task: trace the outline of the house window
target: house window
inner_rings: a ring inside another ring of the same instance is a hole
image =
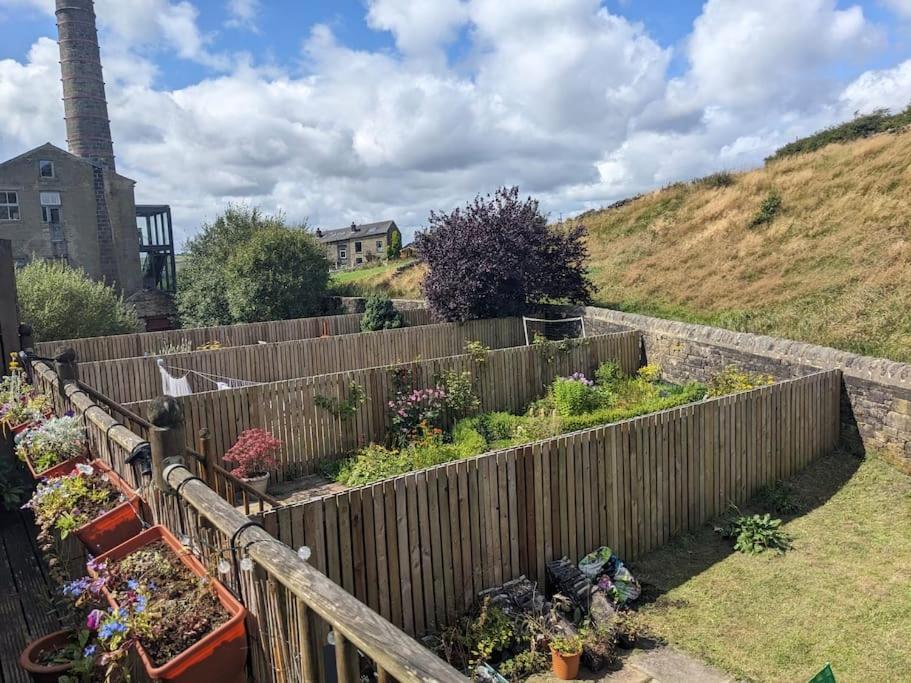
[[[356,241],[358,242],[355,242],[355,253],[361,253],[362,251],[362,244],[360,241]]]
[[[55,225],[60,225],[60,208],[51,206],[42,206],[42,219],[44,223]]]
[[[41,178],[55,178],[54,165],[52,161],[48,160],[39,160],[39,174]]]
[[[383,244],[382,240],[377,240],[376,242],[376,246],[377,252],[383,251],[382,250],[383,246]]]
[[[339,260],[347,260],[347,250],[344,248],[339,248],[338,251],[338,256]]]
[[[361,257],[357,257],[356,260],[356,264],[361,264],[363,263],[363,259]]]
[[[18,192],[0,191],[0,220],[20,220],[20,214]]]

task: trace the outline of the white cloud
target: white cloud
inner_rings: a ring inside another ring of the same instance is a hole
[[[230,17],[226,25],[232,27],[245,27],[258,32],[256,21],[261,9],[261,5],[260,0],[228,0],[227,8]]]
[[[911,62],[864,74],[846,86],[835,76],[846,55],[859,55],[877,44],[878,34],[858,9],[823,0],[745,5],[728,0],[709,0],[681,54],[686,59],[682,75],[668,79],[672,49],[661,45],[641,26],[609,13],[597,0],[449,0],[434,3],[371,0],[365,19],[376,29],[392,31],[398,51],[364,51],[340,44],[327,26],[313,26],[304,44],[305,73],[259,68],[240,56],[219,53],[217,41],[199,29],[198,12],[189,2],[97,0],[118,169],[138,181],[137,199],[147,203],[171,203],[181,239],[230,201],[245,201],[329,228],[360,220],[392,218],[407,228],[422,225],[430,209],[447,209],[502,184],[520,184],[556,215],[595,206],[659,185],[725,168],[743,168],[759,162],[779,144],[836,121],[858,108],[892,106],[911,98]],[[41,38],[23,62],[0,60],[0,159],[49,140],[62,144],[63,132],[56,44]],[[157,40],[187,58],[213,66],[212,75],[193,85],[169,92],[156,86]],[[456,35],[469,41],[463,61],[451,64],[444,49]]]

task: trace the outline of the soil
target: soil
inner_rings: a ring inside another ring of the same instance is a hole
[[[129,603],[132,592],[127,583],[132,580],[138,582],[140,592],[148,597],[148,631],[139,635],[139,640],[156,666],[163,665],[229,620],[230,615],[214,593],[207,577],[198,577],[183,564],[165,544],[159,542],[142,548],[120,561],[109,566],[114,597],[121,604]]]

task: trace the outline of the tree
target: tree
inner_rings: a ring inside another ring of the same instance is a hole
[[[381,294],[375,294],[368,297],[365,306],[365,311],[360,324],[362,331],[376,331],[386,329],[397,329],[405,326],[405,322],[400,312],[396,310],[390,298]]]
[[[230,312],[227,297],[227,273],[225,267],[236,250],[251,239],[258,231],[285,227],[283,218],[264,215],[258,209],[240,205],[229,205],[223,214],[217,217],[214,222],[203,225],[201,232],[186,243],[186,257],[178,279],[177,305],[183,327],[193,327],[230,324],[235,322]]]
[[[429,228],[416,236],[415,245],[420,256],[429,268],[421,287],[432,311],[440,319],[454,321],[525,314],[530,304],[547,300],[588,303],[594,290],[586,272],[585,261],[588,255],[584,242],[585,228],[579,224],[550,226],[534,198],[520,200],[518,188],[503,187],[492,196],[478,197],[463,208],[457,208],[448,214],[432,212],[429,219]]]
[[[43,341],[122,334],[140,331],[142,327],[135,312],[112,287],[90,279],[84,271],[56,261],[35,261],[17,270],[16,281],[20,311],[23,322],[32,326],[35,339]]]
[[[401,237],[400,233],[398,231],[394,231],[387,246],[387,259],[392,260],[398,259],[400,257],[402,248]]]
[[[257,231],[247,242],[236,249],[225,266],[226,296],[229,312],[233,322],[254,322],[304,317],[320,313],[327,289],[330,273],[325,248],[306,230],[274,227]]]

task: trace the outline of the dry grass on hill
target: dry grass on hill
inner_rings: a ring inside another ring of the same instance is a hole
[[[911,182],[911,131],[897,135],[886,134],[770,163],[764,168],[730,176],[731,185],[721,186],[707,182],[681,183],[647,195],[618,208],[591,212],[580,218],[590,231],[591,271],[598,288],[597,304],[628,310],[807,341],[876,356],[911,362]],[[418,296],[422,269],[412,269],[399,278],[387,274],[361,283],[367,287],[384,288],[395,296]],[[749,224],[770,192],[780,195],[781,208],[769,223],[750,228]]]

